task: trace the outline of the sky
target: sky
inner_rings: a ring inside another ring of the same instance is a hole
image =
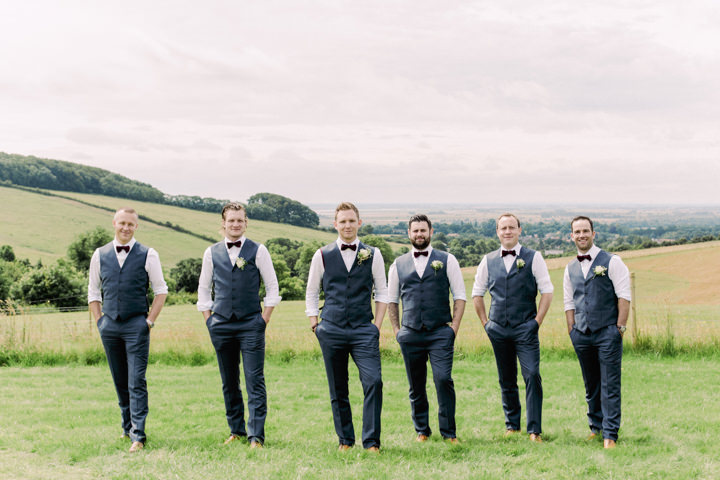
[[[10,0],[0,4],[0,151],[70,161],[104,168],[150,184],[167,193],[215,197],[243,201],[257,192],[273,192],[310,204],[350,201],[358,203],[585,204],[720,204],[720,4],[717,0],[493,1],[376,0],[150,1],[127,0],[123,2]]]

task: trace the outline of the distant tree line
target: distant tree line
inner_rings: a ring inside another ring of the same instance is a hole
[[[229,200],[195,196],[165,194],[151,185],[139,182],[103,169],[62,161],[0,152],[0,184],[15,185],[34,188],[111,196],[135,200],[176,206],[196,210],[216,213],[221,211],[223,206]],[[297,201],[280,195],[269,193],[259,193],[250,197],[248,204],[248,213],[251,218],[311,228],[318,228],[319,218],[313,210]]]

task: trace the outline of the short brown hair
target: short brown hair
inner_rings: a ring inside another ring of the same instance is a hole
[[[591,228],[591,232],[594,232],[594,227],[593,222],[589,217],[580,215],[581,216],[577,216],[571,220],[571,232],[573,229],[573,225],[576,221],[585,220],[589,222]]]
[[[504,213],[499,216],[496,220],[496,231],[499,224],[500,219],[504,218],[505,217],[511,217],[515,219],[517,223],[518,229],[520,226],[520,222],[517,216],[511,213]]]
[[[360,217],[359,212],[356,206],[353,204],[349,202],[342,202],[336,207],[335,212],[335,219],[337,219],[337,216],[338,212],[346,210],[353,210],[356,214],[359,220]]]
[[[411,228],[411,224],[415,222],[426,222],[428,226],[429,230],[430,229],[432,228],[432,224],[429,218],[424,214],[415,214],[409,219],[408,224],[408,228],[410,229]]]
[[[121,207],[115,212],[114,216],[118,216],[116,215],[120,213],[125,213],[132,214],[139,218],[139,215],[136,210],[130,207]]]
[[[224,205],[222,211],[222,219],[225,220],[226,211],[228,210],[241,211],[245,214],[246,220],[247,218],[247,212],[245,207],[242,203],[236,202],[229,202]]]

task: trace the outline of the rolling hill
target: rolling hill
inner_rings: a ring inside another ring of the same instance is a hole
[[[221,220],[219,214],[202,212],[183,208],[111,197],[67,192],[50,192],[67,198],[53,196],[0,186],[0,245],[10,244],[18,257],[30,259],[33,263],[39,260],[48,263],[66,255],[69,244],[81,233],[101,226],[111,230],[112,211],[123,206],[132,206],[142,215],[161,223],[168,222],[198,234],[220,239]],[[200,257],[210,242],[165,226],[141,220],[136,236],[138,240],[157,249],[166,269],[185,258]],[[248,237],[261,242],[273,237],[284,237],[305,242],[315,240],[326,243],[336,238],[334,233],[275,223],[251,220],[248,227]]]

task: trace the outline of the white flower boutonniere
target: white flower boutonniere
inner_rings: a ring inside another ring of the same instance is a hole
[[[596,266],[593,271],[594,273],[594,277],[597,276],[605,276],[607,271],[607,268],[599,265],[600,266]]]
[[[247,262],[243,257],[238,257],[235,263],[236,265],[240,270],[244,270],[245,266],[246,266]]]
[[[431,263],[431,268],[436,272],[441,269],[442,269],[444,265],[442,261],[438,260],[436,260]]]
[[[370,249],[368,248],[363,248],[358,251],[357,256],[357,264],[360,265],[365,261],[371,258],[372,257],[372,253]]]
[[[524,260],[520,258],[516,260],[517,267],[518,269],[522,269],[526,264]]]

